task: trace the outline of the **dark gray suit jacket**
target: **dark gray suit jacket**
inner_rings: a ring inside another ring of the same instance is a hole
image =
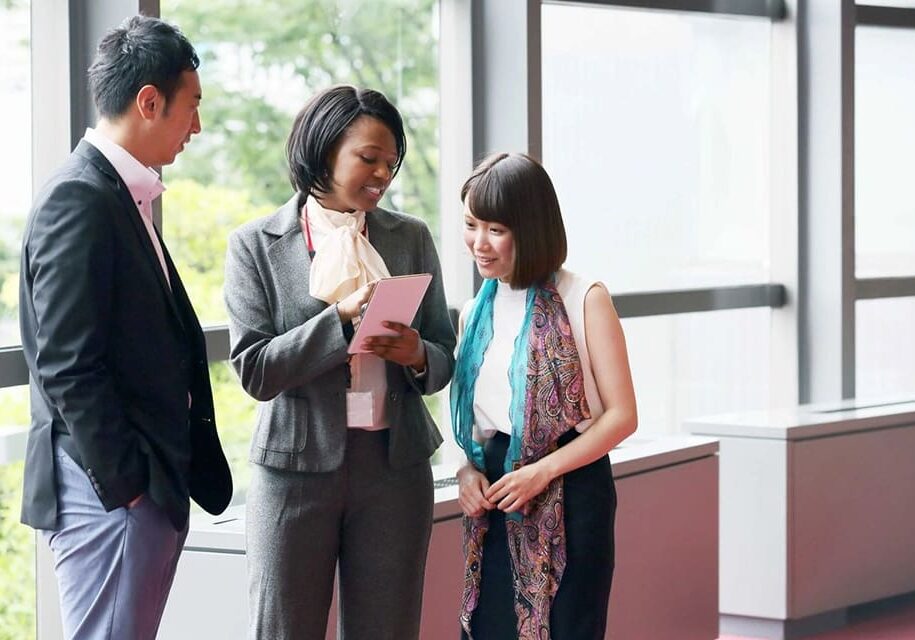
[[[95,147],[83,140],[36,198],[26,226],[22,249],[20,283],[20,320],[23,350],[31,378],[31,425],[27,447],[21,521],[38,529],[54,529],[57,513],[53,443],[56,439],[85,470],[106,511],[120,507],[141,493],[163,508],[178,531],[187,523],[190,496],[209,512],[219,513],[228,505],[232,494],[231,475],[217,436],[203,333],[164,243],[163,250],[171,284],[169,288],[148,233],[128,190],[111,164]]]
[[[309,295],[310,260],[298,217],[302,199],[298,194],[273,214],[240,227],[230,236],[226,264],[225,297],[228,310],[232,362],[247,393],[260,401],[250,461],[275,468],[302,471],[330,471],[342,464],[346,434],[346,364],[348,343],[335,308]],[[385,412],[390,426],[389,456],[392,466],[403,467],[427,460],[443,441],[420,396],[441,390],[449,381],[453,372],[455,337],[448,315],[438,258],[427,226],[416,218],[378,208],[366,215],[369,240],[385,261],[392,276],[428,272],[434,276],[413,324],[426,344],[427,374],[418,380],[409,368],[386,362],[388,393]]]

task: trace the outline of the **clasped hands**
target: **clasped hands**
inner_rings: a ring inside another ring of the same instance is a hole
[[[526,465],[504,475],[491,486],[485,475],[468,462],[457,471],[459,490],[459,503],[466,516],[478,517],[495,508],[505,512],[525,511],[530,500],[544,491],[552,478],[544,465],[537,463]]]
[[[424,371],[426,366],[425,346],[418,332],[411,327],[397,322],[383,322],[383,326],[396,332],[396,335],[386,336],[372,336],[364,339],[361,345],[379,357],[412,368],[418,372]],[[351,321],[361,313],[363,306],[369,301],[377,280],[364,286],[337,303],[337,313],[343,322]]]

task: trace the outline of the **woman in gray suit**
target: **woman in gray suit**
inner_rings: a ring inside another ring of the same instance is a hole
[[[339,579],[340,626],[345,639],[418,639],[424,569],[431,524],[433,493],[429,457],[443,441],[421,398],[442,389],[452,376],[455,339],[446,307],[439,263],[429,229],[419,219],[377,207],[400,166],[407,148],[401,118],[394,106],[377,92],[338,85],[315,96],[298,114],[287,144],[287,159],[295,195],[273,214],[244,225],[230,236],[226,267],[225,298],[229,314],[231,360],[247,393],[261,401],[250,456],[254,468],[247,498],[247,544],[250,638],[323,640],[336,568]],[[360,311],[378,277],[430,272],[434,276],[412,326],[394,324],[395,336],[370,338],[371,353],[348,357],[347,350]]]

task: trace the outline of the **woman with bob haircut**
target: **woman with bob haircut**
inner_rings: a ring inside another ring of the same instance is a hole
[[[418,639],[425,560],[432,522],[433,489],[429,457],[443,441],[421,397],[444,388],[452,376],[455,338],[446,307],[439,262],[429,230],[422,220],[378,206],[404,159],[406,142],[400,113],[380,92],[338,85],[315,95],[297,115],[287,145],[287,159],[294,195],[273,214],[243,225],[229,237],[224,294],[229,316],[230,358],[246,392],[260,402],[251,450],[252,476],[247,496],[246,523],[250,638],[324,640],[336,571],[339,584],[339,626],[346,640]],[[433,278],[412,326],[386,323],[397,335],[367,339],[371,353],[347,357],[354,324],[379,277],[431,272]]]
[[[567,253],[566,236],[554,187],[542,166],[526,155],[499,153],[484,159],[463,185],[464,240],[484,281],[478,293],[461,314],[461,337],[451,390],[452,421],[456,439],[468,458],[458,472],[459,502],[464,513],[465,580],[460,617],[463,638],[478,640],[599,640],[605,637],[608,602],[614,565],[614,526],[616,495],[607,452],[636,430],[636,405],[622,328],[605,285],[562,269]]]

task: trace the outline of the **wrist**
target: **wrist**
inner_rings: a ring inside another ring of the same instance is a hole
[[[548,455],[535,463],[537,465],[541,468],[542,472],[546,475],[548,483],[550,482],[560,475],[560,471],[556,468],[555,461],[549,458],[553,457]]]
[[[456,478],[460,480],[468,474],[472,473],[477,471],[473,464],[468,460],[463,463],[457,470],[455,474]]]
[[[345,323],[351,321],[353,316],[346,311],[343,306],[338,303],[334,306],[336,307],[336,311],[341,322]]]
[[[424,343],[420,340],[419,344],[418,355],[414,362],[409,365],[415,372],[422,373],[425,371],[427,363],[425,347]]]

